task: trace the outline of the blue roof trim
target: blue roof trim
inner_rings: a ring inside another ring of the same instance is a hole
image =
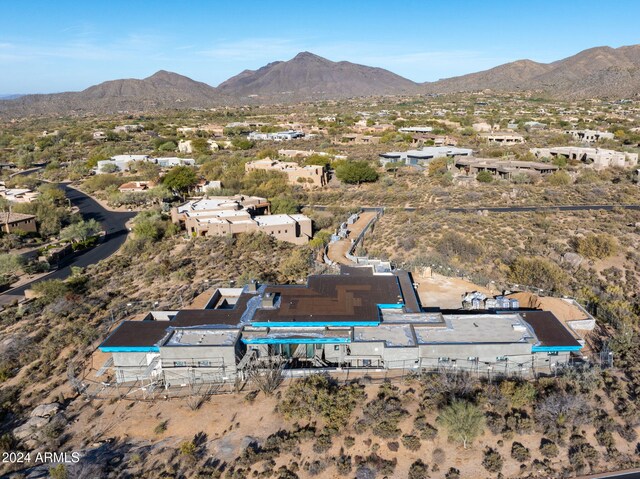
[[[381,309],[401,309],[404,307],[404,303],[390,303],[388,304],[377,304],[377,306]]]
[[[242,342],[246,344],[325,344],[348,343],[352,341],[348,338],[264,338],[244,339],[243,337]]]
[[[576,346],[532,346],[532,352],[555,352],[578,351],[583,347],[580,345]]]
[[[291,327],[295,328],[308,327],[314,328],[329,327],[344,327],[367,326],[379,326],[380,322],[378,321],[330,321],[324,322],[318,321],[302,322],[293,321],[289,322],[252,322],[251,327],[264,327],[268,328],[275,327]]]
[[[138,346],[110,346],[105,347],[101,346],[98,348],[103,352],[159,352],[160,350],[158,346],[150,346],[146,347]]]

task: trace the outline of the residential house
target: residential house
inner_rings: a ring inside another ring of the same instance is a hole
[[[265,198],[237,195],[233,197],[208,197],[203,199],[193,200],[171,209],[172,221],[181,226],[192,236],[222,236],[261,231],[279,240],[299,244],[306,244],[312,236],[312,222],[307,216],[295,214],[291,215],[282,214],[276,215],[270,215],[270,204]]]
[[[287,367],[333,371],[348,369],[376,369],[413,371],[417,373],[434,370],[468,371],[475,374],[529,376],[540,373],[552,374],[579,353],[582,346],[571,331],[550,312],[530,309],[495,309],[464,311],[422,310],[410,272],[377,273],[371,268],[344,268],[339,274],[309,276],[305,285],[278,285],[251,283],[242,288],[222,288],[215,290],[203,308],[150,312],[143,321],[124,321],[99,346],[100,351],[112,355],[101,372],[112,367],[117,383],[138,382],[154,383],[169,388],[207,382],[230,382],[245,377],[245,368],[264,359],[278,358],[287,362]]]
[[[601,131],[591,130],[567,130],[563,133],[573,136],[572,137],[576,140],[581,142],[590,143],[596,142],[600,140],[607,139],[612,140],[616,137],[613,133]]]
[[[9,212],[0,212],[0,224],[4,233],[24,233],[37,232],[36,217],[33,215]]]
[[[611,167],[622,167],[624,168],[638,165],[638,153],[625,152],[598,148],[569,147],[534,148],[529,150],[538,158],[553,158],[557,157],[569,160],[579,161],[585,165],[594,169],[599,170]]]
[[[391,152],[380,154],[379,159],[380,163],[384,166],[389,163],[401,163],[412,166],[422,165],[426,165],[433,159],[445,157],[468,156],[472,155],[473,150],[464,148],[450,147],[437,147],[423,147],[422,149],[403,151],[405,152]]]
[[[489,143],[495,144],[506,145],[511,145],[524,143],[525,141],[524,137],[521,135],[513,133],[503,133],[497,132],[495,133],[485,133],[480,135],[480,139],[481,138]]]
[[[273,160],[269,158],[252,161],[245,164],[245,171],[248,172],[260,170],[280,172],[286,174],[288,183],[294,185],[301,185],[304,187],[321,187],[326,185],[328,181],[328,175],[326,170],[323,166],[317,165],[313,165],[301,166],[294,162],[282,162],[278,160]]]
[[[305,135],[304,132],[297,130],[288,130],[271,133],[264,133],[253,131],[248,134],[248,139],[256,141],[288,141],[296,139],[304,138]]]
[[[456,157],[454,165],[460,171],[473,176],[482,171],[487,171],[496,176],[507,179],[511,179],[514,174],[522,173],[531,174],[537,174],[543,176],[553,173],[559,169],[557,166],[547,163],[524,161],[503,160],[492,158],[480,158]]]

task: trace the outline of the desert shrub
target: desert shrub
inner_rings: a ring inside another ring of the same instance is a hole
[[[387,444],[388,449],[393,452],[397,452],[399,449],[399,443],[396,441],[392,441]]]
[[[589,405],[582,395],[578,394],[569,395],[563,392],[555,392],[538,401],[536,405],[534,411],[537,424],[542,428],[545,433],[555,438],[561,438],[570,427],[581,424],[588,419]]]
[[[495,412],[488,412],[485,414],[486,420],[486,424],[490,431],[495,435],[502,433],[506,426],[506,422],[504,417],[500,414]]]
[[[529,449],[525,447],[525,446],[518,442],[513,442],[511,450],[511,457],[515,460],[519,462],[524,462],[529,460],[531,456]]]
[[[277,406],[277,410],[287,418],[308,418],[314,416],[321,416],[330,428],[339,429],[346,425],[356,405],[364,399],[365,395],[361,386],[356,383],[340,385],[334,380],[325,375],[315,374],[291,384],[284,397]]]
[[[420,439],[418,436],[406,434],[402,436],[402,440],[403,446],[409,450],[414,451],[420,449],[421,445]]]
[[[332,446],[332,441],[331,436],[326,429],[318,436],[316,441],[313,445],[313,451],[319,454],[323,453],[329,450]]]
[[[559,451],[558,447],[555,442],[545,438],[543,438],[540,445],[539,450],[543,457],[548,458],[554,458],[559,455]]]
[[[626,426],[618,426],[617,431],[624,440],[628,442],[635,442],[639,436],[635,430],[631,425],[627,424]]]
[[[605,234],[590,234],[586,236],[575,238],[574,242],[576,251],[580,254],[588,258],[595,259],[604,259],[617,253],[618,247],[617,241],[611,235]]]
[[[355,438],[351,436],[346,436],[348,437],[345,437],[343,442],[345,447],[348,448],[353,447],[353,446],[355,443]]]
[[[363,418],[359,422],[362,426],[371,428],[373,434],[384,439],[389,439],[398,437],[401,433],[398,427],[398,422],[409,414],[403,407],[401,398],[399,396],[399,389],[389,383],[384,383],[380,387],[376,398],[367,404],[364,410]]]
[[[485,469],[489,472],[497,473],[501,471],[503,466],[503,459],[499,452],[492,448],[487,447],[484,453],[482,464]]]
[[[365,468],[369,468],[383,475],[393,475],[397,464],[397,459],[395,458],[392,460],[387,460],[379,456],[375,453],[373,453],[368,456],[364,458],[360,456],[355,456],[355,461],[358,466],[358,469]]]
[[[505,417],[506,421],[506,427],[510,430],[518,433],[519,434],[523,434],[531,432],[533,430],[535,423],[533,419],[523,410],[513,410]]]
[[[479,408],[470,402],[456,400],[444,409],[437,420],[447,429],[450,439],[463,444],[464,449],[471,444],[476,437],[482,434],[485,424],[485,417]]]
[[[562,171],[558,171],[546,177],[546,181],[551,185],[556,186],[565,186],[571,183],[571,176],[566,172]]]
[[[459,470],[455,468],[451,467],[447,472],[445,475],[445,479],[459,479],[461,478]]]
[[[326,469],[328,465],[326,461],[322,460],[315,460],[309,464],[309,468],[308,471],[311,476],[314,476],[322,474],[325,469]]]
[[[345,183],[352,184],[359,184],[365,182],[375,182],[379,176],[376,170],[369,165],[366,161],[347,161],[340,164],[335,171],[336,177]]]
[[[429,469],[428,465],[423,462],[422,460],[418,459],[412,463],[409,469],[408,475],[408,479],[429,479]]]
[[[475,260],[484,253],[482,246],[477,242],[455,232],[445,232],[435,246],[435,250],[446,258],[457,258],[461,261],[466,262]]]
[[[481,171],[476,175],[476,179],[478,182],[485,183],[492,183],[494,178],[492,174],[488,171]]]
[[[163,434],[167,429],[168,421],[164,420],[166,421],[162,421],[156,425],[154,429],[154,433],[157,435]]]
[[[343,455],[345,454],[340,454],[336,461],[336,466],[337,472],[341,475],[345,476],[350,474],[352,470],[352,460],[351,456]]]
[[[194,456],[196,452],[197,448],[194,442],[192,441],[185,441],[180,444],[179,449],[181,455],[188,456]]]
[[[520,409],[521,408],[530,405],[534,402],[536,395],[536,390],[532,383],[524,381],[506,380],[501,382],[499,388],[501,393],[509,402],[512,408]]]
[[[600,458],[599,452],[590,444],[586,440],[582,435],[575,435],[571,437],[568,453],[569,461],[572,467],[578,472],[584,471],[588,465],[592,471],[594,470],[598,463]]]
[[[528,286],[534,286],[548,291],[559,292],[564,290],[569,280],[568,275],[556,264],[549,260],[542,258],[520,256],[512,262],[508,276],[509,281],[518,284]]]
[[[423,404],[435,406],[439,409],[447,405],[456,400],[472,400],[475,394],[478,384],[477,379],[466,372],[426,374],[421,378],[423,388],[422,395]]]
[[[416,430],[420,433],[420,437],[423,439],[433,440],[437,435],[438,431],[436,427],[427,422],[425,414],[417,414],[414,420],[414,426]]]

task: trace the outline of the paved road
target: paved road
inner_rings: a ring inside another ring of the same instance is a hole
[[[85,220],[94,219],[100,222],[106,234],[103,241],[95,247],[76,256],[63,260],[60,268],[45,277],[31,282],[0,295],[0,304],[9,302],[17,296],[23,296],[25,290],[30,288],[35,282],[52,279],[64,279],[71,275],[71,266],[85,267],[98,262],[110,256],[118,250],[125,240],[128,232],[125,225],[127,221],[135,216],[136,212],[112,212],[105,209],[97,202],[87,195],[65,184],[59,184],[73,205],[77,206]]]

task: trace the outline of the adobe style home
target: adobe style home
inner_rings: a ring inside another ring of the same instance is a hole
[[[272,285],[251,283],[242,288],[220,288],[213,293],[204,308],[151,312],[141,321],[124,321],[98,348],[111,356],[101,371],[113,367],[117,382],[148,381],[168,387],[200,383],[233,381],[244,376],[246,367],[274,357],[284,358],[289,369],[305,368],[331,372],[345,368],[364,369],[399,369],[417,371],[448,368],[486,374],[516,374],[525,376],[540,373],[549,374],[578,354],[582,346],[570,331],[550,312],[527,309],[494,309],[467,311],[426,310],[421,307],[410,272],[377,273],[370,267],[343,267],[340,274],[310,276],[305,285]]]
[[[286,174],[288,183],[292,185],[298,185],[306,188],[313,187],[321,187],[326,185],[328,181],[328,175],[326,170],[323,166],[315,165],[300,166],[295,162],[282,162],[278,160],[273,160],[268,158],[257,160],[245,163],[245,171],[248,172],[259,170],[280,172]]]
[[[0,224],[3,232],[8,233],[33,233],[37,232],[36,217],[33,215],[8,212],[0,212]]]
[[[265,198],[239,195],[229,197],[208,197],[192,200],[171,209],[172,221],[186,230],[189,235],[196,236],[218,236],[233,235],[260,231],[273,237],[278,240],[300,245],[307,244],[313,233],[311,219],[301,214],[282,214],[270,215],[270,204]]]

